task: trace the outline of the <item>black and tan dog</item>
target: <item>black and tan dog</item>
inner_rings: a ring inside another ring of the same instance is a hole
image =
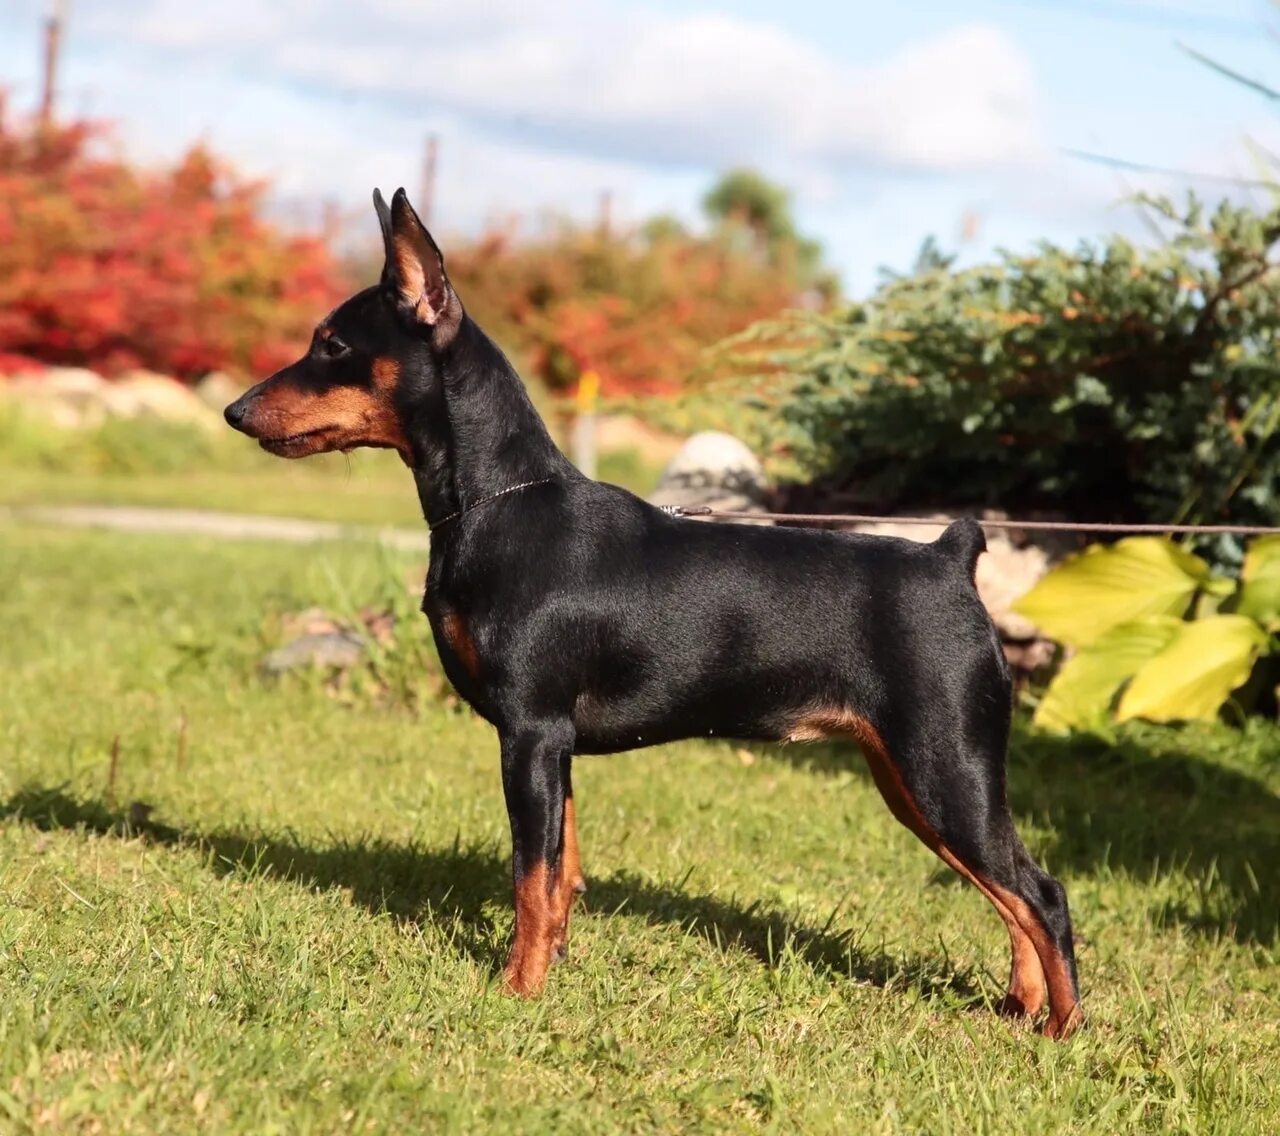
[[[229,423],[284,458],[364,446],[395,448],[413,473],[432,539],[424,604],[446,673],[459,692],[499,732],[503,783],[513,836],[516,926],[504,980],[517,994],[534,995],[564,947],[573,898],[582,888],[570,773],[573,754],[609,753],[693,737],[800,741],[846,736],[862,747],[880,791],[897,818],[989,900],[1006,924],[1012,941],[1012,975],[1004,1011],[1034,1017],[1048,1004],[1044,1033],[1065,1036],[1080,1020],[1071,924],[1063,887],[1034,863],[1015,831],[1006,802],[1005,759],[1012,691],[999,640],[974,588],[973,570],[985,541],[975,522],[956,522],[934,544],[789,528],[711,524],[671,517],[621,489],[585,478],[558,451],[506,357],[463,310],[437,249],[401,189],[390,206],[374,193],[387,255],[381,282],[348,299],[321,323],[305,356],[247,392],[225,411]]]

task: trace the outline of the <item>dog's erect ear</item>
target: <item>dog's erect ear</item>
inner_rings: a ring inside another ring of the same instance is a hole
[[[381,193],[379,188],[374,188],[373,193],[373,201],[380,225],[384,247],[384,265],[382,277],[382,283],[387,286],[392,283],[390,276],[390,268],[393,263],[392,248],[392,218],[391,211]]]
[[[407,319],[431,330],[436,347],[442,347],[453,338],[461,321],[462,309],[447,277],[442,254],[410,204],[402,187],[396,191],[389,210],[379,192],[375,191],[374,200],[383,233],[385,258],[382,283],[391,290],[401,314]]]

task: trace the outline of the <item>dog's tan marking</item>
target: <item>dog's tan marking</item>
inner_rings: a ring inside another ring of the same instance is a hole
[[[289,456],[300,457],[335,450],[346,450],[362,446],[396,449],[407,464],[411,464],[411,448],[398,419],[391,395],[398,380],[399,368],[394,359],[378,358],[372,364],[373,388],[339,385],[317,393],[286,382],[268,384],[259,397],[254,412],[259,434],[268,439],[311,434],[291,448]]]
[[[393,238],[393,250],[396,263],[396,282],[402,302],[411,309],[416,319],[429,326],[435,324],[441,316],[444,303],[434,304],[427,291],[426,273],[414,241],[406,235],[396,234]]]
[[[515,884],[515,935],[504,971],[505,984],[511,992],[524,997],[532,997],[542,990],[553,953],[556,930],[548,865],[543,860],[530,869]]]
[[[535,996],[544,986],[547,971],[554,960],[563,955],[566,946],[571,912],[576,899],[585,889],[580,864],[574,803],[570,795],[564,800],[560,857],[553,872],[545,862],[541,862],[528,871],[515,887],[516,926],[513,942],[504,973],[506,985],[514,993],[527,997]]]
[[[1023,900],[992,881],[984,881],[992,894],[1005,905],[1024,933],[1041,964],[1040,989],[1047,985],[1050,1014],[1041,1031],[1045,1036],[1056,1039],[1066,1039],[1083,1023],[1083,1012],[1075,997],[1069,968],[1065,959],[1044,929],[1039,920]],[[1015,952],[1014,963],[1016,972],[1018,957]],[[1011,985],[1010,996],[1015,994]],[[1041,992],[1040,1006],[1044,997]]]
[[[956,872],[975,886],[989,901],[1005,923],[1011,942],[1011,978],[1002,1013],[1036,1016],[1048,998],[1052,1013],[1042,1032],[1051,1037],[1066,1037],[1083,1021],[1079,1006],[1074,997],[1068,964],[1029,907],[1019,897],[970,869],[942,840],[922,814],[875,727],[860,715],[845,709],[837,708],[809,713],[792,725],[787,738],[794,741],[814,741],[839,736],[851,737],[863,752],[877,787],[893,815]]]
[[[391,357],[375,357],[372,368],[372,374],[375,388],[383,393],[388,394],[395,389],[398,383],[400,374],[400,367],[398,361]]]
[[[559,922],[553,938],[553,957],[562,957],[566,949],[571,912],[576,897],[586,891],[586,885],[581,870],[574,801],[571,795],[564,800],[561,854],[555,877],[553,892],[554,910]]]
[[[480,666],[477,648],[464,617],[455,611],[446,611],[440,617],[441,631],[445,640],[461,662],[464,668],[471,677],[478,681],[480,676]]]
[[[585,881],[581,873],[580,854],[576,829],[576,816],[573,796],[568,796],[564,801],[563,845],[560,878],[561,885],[574,894],[581,894],[585,889]]]

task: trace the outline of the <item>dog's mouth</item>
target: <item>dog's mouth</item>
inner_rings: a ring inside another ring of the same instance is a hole
[[[261,448],[274,455],[284,457],[298,457],[307,456],[326,448],[324,442],[325,436],[334,433],[330,427],[321,427],[290,435],[274,438],[260,437],[258,441]]]

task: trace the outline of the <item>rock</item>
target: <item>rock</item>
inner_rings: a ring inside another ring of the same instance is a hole
[[[1046,573],[1050,565],[1049,555],[1044,549],[1034,545],[1016,547],[1003,535],[988,532],[988,549],[978,560],[975,576],[979,594],[1004,638],[1012,640],[1034,640],[1038,635],[1038,628],[1029,620],[1012,610],[1014,603],[1029,591]]]
[[[142,400],[131,390],[117,385],[105,387],[100,396],[100,402],[107,416],[119,419],[134,419],[140,417],[144,411]]]
[[[6,395],[17,400],[23,407],[45,418],[60,428],[73,429],[96,426],[105,419],[107,411],[103,404],[103,393],[108,386],[108,382],[95,372],[82,368],[50,367],[40,371],[24,372],[0,385]]]
[[[872,535],[897,537],[922,543],[931,543],[940,537],[949,521],[944,518],[938,518],[937,524],[905,524],[892,521],[861,523],[851,526],[851,531]]]
[[[88,369],[71,367],[48,367],[41,370],[23,372],[14,376],[8,383],[8,389],[16,393],[74,398],[85,400],[95,398],[108,383],[103,377]]]
[[[285,613],[281,618],[281,637],[285,640],[297,639],[303,636],[317,636],[342,631],[343,627],[336,617],[324,609],[317,606],[313,606],[297,612]]]
[[[359,614],[360,620],[368,636],[379,645],[385,647],[391,645],[394,641],[397,620],[393,611],[366,606],[361,609]]]
[[[655,490],[648,500],[655,505],[703,505],[718,509],[765,511],[768,485],[761,463],[744,443],[728,434],[708,431],[691,436],[668,463]]]
[[[237,381],[223,372],[214,371],[206,375],[197,382],[193,389],[195,394],[206,407],[220,415],[226,406],[237,398],[245,390],[246,384]]]
[[[302,668],[314,668],[326,670],[347,670],[357,665],[363,656],[365,649],[363,638],[353,632],[340,630],[303,635],[272,651],[263,661],[262,668],[268,674],[276,675]]]
[[[102,397],[109,414],[116,417],[129,418],[152,416],[168,421],[189,423],[212,429],[220,425],[218,418],[193,390],[166,376],[146,371],[138,370],[126,374],[116,381],[107,385]]]
[[[262,662],[262,671],[274,675],[301,668],[347,671],[360,663],[371,641],[385,647],[393,641],[396,621],[393,611],[368,605],[360,610],[358,620],[363,633],[322,608],[313,607],[281,616],[280,630],[284,643],[269,654]]]
[[[209,430],[220,427],[220,418],[190,389],[170,377],[139,370],[131,372],[112,382],[87,369],[51,367],[42,371],[23,373],[0,385],[3,393],[18,400],[24,408],[44,417],[60,428],[77,429],[99,426],[108,417],[131,419],[150,416],[168,421],[192,423]]]
[[[1046,668],[1053,662],[1056,654],[1056,648],[1053,642],[1043,639],[1034,639],[1026,641],[1004,641],[1003,648],[1007,661],[1018,678],[1029,677]]]

